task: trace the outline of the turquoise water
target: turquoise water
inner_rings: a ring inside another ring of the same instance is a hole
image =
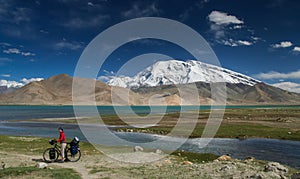
[[[118,113],[123,115],[130,114],[133,112],[136,114],[155,114],[174,113],[184,111],[206,110],[215,109],[230,109],[234,108],[241,109],[264,108],[300,108],[300,104],[299,106],[288,106],[268,105],[244,106],[239,106],[187,106],[150,106],[96,106],[99,112],[95,113],[93,110],[93,107],[87,106],[80,106],[78,110],[83,111],[86,116],[96,116],[100,114],[103,115],[115,115],[117,110]],[[17,120],[35,119],[44,118],[57,118],[74,117],[73,106],[22,106],[17,105],[13,106],[0,106],[0,121]]]
[[[29,119],[46,118],[53,118],[74,117],[73,106],[0,106],[0,135],[31,136],[40,136],[44,137],[57,138],[58,136],[57,128],[61,126],[63,127],[69,140],[76,136],[77,136],[82,140],[86,140],[79,127],[77,124],[47,123],[25,121]],[[277,140],[269,139],[249,139],[245,140],[229,139],[214,139],[204,148],[199,148],[202,138],[196,139],[189,139],[182,145],[180,149],[193,152],[206,152],[221,155],[228,153],[232,155],[233,157],[242,159],[248,156],[252,156],[258,159],[265,160],[275,161],[295,167],[300,169],[300,142],[296,141]],[[85,112],[87,116],[104,115],[115,115],[117,110],[119,114],[130,114],[131,110],[138,114],[144,114],[173,113],[183,111],[206,110],[213,109],[236,108],[242,109],[263,108],[300,108],[300,106],[277,106],[216,106],[212,107],[208,106],[170,106],[166,107],[158,106],[119,106],[115,107],[111,106],[97,106],[99,113],[95,114],[90,106],[81,106],[79,109]],[[157,140],[162,140],[157,146],[151,146],[151,147],[170,150],[172,146],[179,142],[182,138],[171,137],[167,137],[155,135],[135,133],[124,133],[116,132],[115,135],[119,138],[129,141],[138,143],[141,146],[148,147],[147,143]],[[100,144],[107,145],[117,145],[108,140],[103,139]],[[23,122],[14,122],[11,120],[23,120]]]

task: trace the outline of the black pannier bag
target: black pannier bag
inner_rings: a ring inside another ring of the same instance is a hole
[[[49,156],[51,160],[57,159],[56,158],[56,152],[54,148],[51,148],[49,151]]]
[[[76,155],[78,153],[79,143],[79,139],[77,137],[73,137],[75,138],[71,141],[70,145],[71,147],[71,153],[72,155]]]

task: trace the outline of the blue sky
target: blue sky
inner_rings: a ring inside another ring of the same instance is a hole
[[[10,83],[26,83],[59,74],[65,73],[73,76],[74,70],[81,53],[94,37],[111,26],[126,20],[139,17],[162,17],[178,21],[187,25],[202,35],[211,46],[223,67],[251,76],[264,82],[291,90],[300,92],[300,40],[299,36],[300,28],[299,20],[300,16],[300,1],[284,0],[201,0],[195,1],[191,0],[185,1],[172,0],[168,1],[162,0],[146,1],[90,0],[29,0],[25,1],[13,0],[0,0],[0,76],[1,84]],[[117,72],[120,67],[128,60],[136,56],[146,53],[158,53],[165,54],[177,59],[185,60],[193,57],[171,44],[157,40],[144,40],[125,45],[110,56],[99,72],[99,76],[109,76]]]

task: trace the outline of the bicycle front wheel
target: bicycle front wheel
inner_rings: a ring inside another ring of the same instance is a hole
[[[54,148],[49,148],[45,150],[43,154],[43,158],[45,162],[49,162],[48,163],[57,161],[58,158],[60,154],[59,151]],[[55,152],[50,152],[51,150]]]
[[[66,153],[67,153],[66,158],[68,161],[73,162],[77,162],[81,157],[81,153],[79,149],[78,148],[78,152],[76,154],[72,154],[70,149],[68,149]]]

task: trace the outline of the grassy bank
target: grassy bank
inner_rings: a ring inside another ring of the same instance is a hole
[[[257,160],[250,161],[233,159],[229,161],[214,161],[218,156],[211,154],[202,154],[183,151],[175,151],[161,160],[150,163],[146,163],[132,164],[124,162],[120,162],[105,157],[105,155],[100,155],[96,153],[91,145],[87,143],[82,143],[82,151],[87,152],[79,162],[68,162],[61,164],[49,164],[48,169],[39,169],[34,166],[38,161],[32,161],[32,159],[40,159],[42,154],[43,148],[48,146],[47,141],[48,139],[36,137],[22,137],[0,136],[0,161],[4,161],[8,165],[3,169],[0,168],[0,178],[76,178],[74,179],[83,177],[88,178],[122,178],[126,179],[137,178],[225,178],[256,178],[257,174],[266,178],[272,178],[275,173],[265,171],[265,165],[269,162]],[[285,172],[282,176],[288,177],[299,171],[292,168],[288,167],[288,172]],[[136,152],[134,156],[139,157],[143,152]],[[150,154],[152,152],[144,152]]]
[[[51,139],[50,138],[32,137],[11,136],[8,136],[0,135],[0,142],[1,140],[0,147],[0,151],[4,151],[9,152],[11,151],[15,152],[19,154],[32,155],[38,155],[42,156],[44,150],[52,146],[47,142]],[[93,147],[94,146],[89,143],[85,142],[80,142],[80,147],[84,155],[91,155],[100,154],[100,152]]]
[[[226,109],[222,122],[215,136],[221,138],[238,138],[242,139],[251,138],[268,138],[300,141],[300,112],[299,108],[284,108],[280,109]],[[178,121],[180,114],[173,113],[175,114],[168,114],[163,117],[156,126],[145,128],[130,128],[130,127],[115,129],[118,131],[129,131],[150,133],[166,135],[174,128]],[[192,138],[201,137],[202,134],[207,121],[209,117],[209,111],[200,111],[197,123],[190,137]],[[191,113],[183,114],[185,123],[185,125],[191,125],[191,120],[195,114]],[[107,125],[120,124],[121,122],[116,118],[104,118],[104,120]],[[150,116],[148,121],[154,120],[156,117]]]
[[[75,179],[80,179],[81,177],[79,174],[72,169],[66,168],[59,168],[41,169],[31,166],[29,167],[12,167],[5,169],[0,170],[0,178],[23,178],[21,179],[28,178],[55,178],[66,179],[70,178]]]
[[[237,109],[226,109],[223,118],[222,122],[215,136],[221,138],[238,138],[242,139],[251,138],[268,138],[300,141],[300,112],[299,108],[288,107],[290,108],[277,108]],[[163,115],[135,116],[130,116],[126,115],[122,116],[110,115],[105,115],[101,116],[102,121],[101,123],[98,117],[78,119],[79,121],[73,118],[67,119],[36,119],[32,121],[44,122],[48,122],[77,123],[77,122],[89,124],[105,124],[108,126],[121,126],[118,128],[114,128],[114,130],[122,132],[128,132],[128,131],[157,134],[165,135],[169,133],[176,125],[180,116],[183,118],[182,120],[184,124],[188,126],[195,122],[191,120],[195,118],[197,123],[190,137],[192,138],[201,137],[205,126],[210,114],[210,110],[202,110],[200,111],[193,111],[182,113],[171,113]],[[133,128],[125,122],[129,122],[133,124],[156,124],[152,127],[140,128]]]
[[[60,178],[64,179],[71,178],[77,179],[81,178],[80,174],[70,168],[66,168],[62,167],[52,166],[45,169],[39,169],[34,165],[38,162],[43,162],[42,157],[43,151],[51,146],[48,142],[49,138],[31,137],[12,136],[8,136],[0,135],[0,159],[1,163],[0,174],[0,178]],[[100,153],[94,149],[92,145],[88,143],[82,142],[81,147],[84,155],[94,155]]]

